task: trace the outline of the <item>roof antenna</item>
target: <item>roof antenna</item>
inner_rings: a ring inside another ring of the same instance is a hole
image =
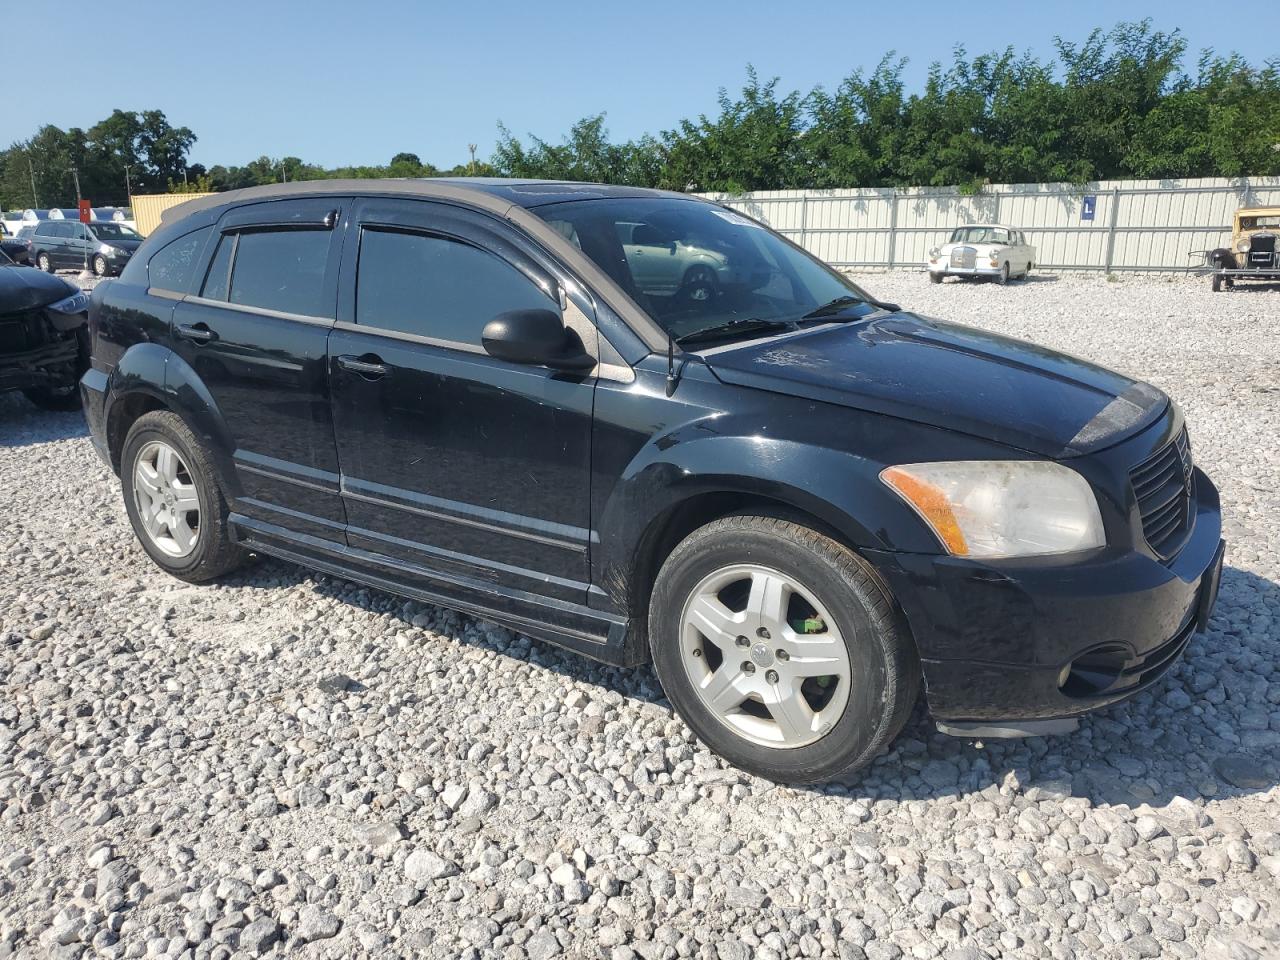
[[[667,352],[668,368],[666,380],[666,388],[665,392],[667,397],[671,397],[674,393],[678,383],[678,377],[676,373],[674,357],[674,339],[668,331],[668,347]]]

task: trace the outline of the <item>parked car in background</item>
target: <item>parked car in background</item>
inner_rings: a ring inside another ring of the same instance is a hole
[[[1033,268],[1036,255],[1035,247],[1027,243],[1022,231],[1008,226],[968,224],[955,228],[946,244],[929,250],[929,257],[926,265],[931,282],[940,284],[946,276],[969,277],[987,277],[1005,285],[1011,277],[1027,277]]]
[[[223,576],[256,551],[485,618],[620,666],[653,662],[667,697],[705,744],[738,766],[783,782],[822,781],[871,762],[901,730],[922,686],[940,730],[971,737],[1066,733],[1078,716],[1155,686],[1209,621],[1223,559],[1218,491],[1193,462],[1183,413],[1158,388],[1036,345],[921,316],[883,302],[772,230],[716,204],[678,193],[577,183],[435,179],[312,181],[250,188],[188,201],[149,237],[119,278],[98,284],[91,295],[92,364],[80,382],[93,444],[119,477],[124,506],[140,545],[161,569],[192,583]],[[715,250],[730,281],[645,294],[645,271],[625,249],[651,237],[681,249]]]
[[[31,266],[31,244],[29,238],[4,234],[0,238],[0,249],[14,262],[23,266]]]
[[[1207,259],[1211,272],[1212,291],[1217,292],[1225,286],[1230,289],[1236,280],[1280,280],[1280,248],[1276,247],[1280,235],[1280,207],[1247,207],[1238,209],[1234,216],[1231,246],[1208,251]]]
[[[33,233],[30,255],[34,263],[42,270],[50,272],[59,269],[81,269],[87,266],[98,277],[117,274],[122,270],[144,238],[133,229],[119,222],[109,221],[83,224],[76,220],[62,220],[50,219],[38,223]]]
[[[17,266],[0,251],[0,391],[20,390],[34,403],[46,409],[71,410],[80,406],[79,378],[87,370],[89,361],[89,341],[86,327],[88,298],[78,287],[62,279]]]

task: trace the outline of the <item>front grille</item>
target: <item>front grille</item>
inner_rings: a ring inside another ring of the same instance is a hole
[[[8,354],[25,352],[39,345],[38,339],[32,335],[32,325],[27,318],[13,314],[6,316],[0,316],[0,353]]]
[[[1259,234],[1253,236],[1250,241],[1250,250],[1254,253],[1263,253],[1270,254],[1275,251],[1276,237],[1270,234]]]
[[[1170,558],[1184,542],[1190,530],[1193,477],[1193,463],[1187,433],[1185,427],[1176,438],[1130,471],[1130,478],[1141,519],[1144,535],[1151,548],[1162,558]]]
[[[974,268],[976,260],[976,249],[969,246],[955,247],[951,252],[950,259],[950,265],[953,267],[964,268]]]

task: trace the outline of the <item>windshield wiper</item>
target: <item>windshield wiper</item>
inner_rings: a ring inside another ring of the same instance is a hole
[[[881,310],[892,312],[900,311],[901,307],[897,304],[881,301],[871,298],[852,295],[842,295],[802,316],[800,320],[816,319],[830,316],[840,313],[847,307],[859,304],[866,304]]]
[[[794,329],[795,325],[793,321],[758,318],[736,318],[674,338],[675,342],[682,345],[692,343],[728,339],[738,334],[768,332]]]

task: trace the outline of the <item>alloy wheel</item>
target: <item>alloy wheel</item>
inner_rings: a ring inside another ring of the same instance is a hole
[[[814,594],[794,579],[774,569],[750,563],[723,567],[704,578],[688,597],[681,616],[681,656],[689,679],[704,707],[737,735],[762,746],[790,749],[812,744],[835,726],[849,702],[850,660],[843,637],[830,614]]]
[[[134,498],[144,531],[154,545],[168,556],[178,559],[191,555],[198,541],[200,521],[200,505],[197,490],[188,467],[177,450],[164,441],[154,440],[148,442],[139,452],[134,465]]]

